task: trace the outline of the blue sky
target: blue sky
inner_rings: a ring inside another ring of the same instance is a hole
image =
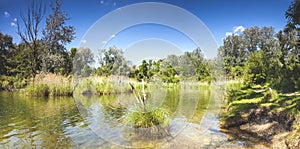
[[[177,6],[186,10],[194,15],[206,25],[214,37],[218,45],[222,45],[222,40],[227,34],[234,33],[235,31],[239,32],[245,28],[256,26],[273,26],[276,31],[283,29],[286,22],[284,14],[292,0],[150,0],[91,0],[87,1],[77,0],[61,0],[62,4],[62,10],[66,12],[71,19],[66,23],[75,26],[76,30],[76,38],[72,43],[67,46],[68,48],[80,46],[85,41],[84,36],[91,26],[104,16],[127,5],[143,2],[161,2],[171,4]],[[142,24],[127,28],[116,34],[113,34],[111,40],[98,42],[105,42],[106,46],[115,45],[118,47],[126,49],[135,43],[149,39],[156,39],[161,38],[165,41],[175,44],[179,48],[186,50],[193,50],[194,46],[190,39],[178,30],[166,26],[154,24]],[[20,20],[20,13],[26,12],[26,8],[30,3],[30,1],[18,0],[0,0],[0,31],[3,33],[8,34],[14,37],[14,42],[19,42],[20,40],[16,33],[16,21]],[[50,5],[50,0],[43,1],[47,7],[47,13],[51,12]],[[149,10],[154,12],[158,10]]]

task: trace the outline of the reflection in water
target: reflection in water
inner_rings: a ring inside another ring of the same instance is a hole
[[[43,98],[35,98],[4,92],[0,92],[0,144],[6,148],[17,147],[24,147],[28,146],[33,147],[39,147],[56,148],[60,147],[65,148],[70,147],[74,145],[74,140],[81,135],[85,134],[81,132],[88,132],[89,130],[83,119],[78,112],[77,108],[72,98],[51,98],[47,99]]]
[[[108,147],[112,145],[135,146],[171,147],[183,141],[192,146],[191,140],[197,140],[198,136],[191,136],[193,131],[197,131],[200,122],[209,102],[210,90],[207,86],[192,89],[176,88],[170,88],[163,90],[163,94],[150,94],[148,103],[156,107],[161,107],[168,111],[171,116],[170,127],[171,138],[156,138],[145,140],[134,137],[134,129],[128,127],[121,123],[121,119],[125,112],[134,106],[135,100],[131,94],[125,94],[105,96],[84,96],[80,94],[75,95],[76,99],[65,97],[61,98],[35,98],[4,92],[0,92],[0,148],[25,148],[29,147],[48,148],[55,148],[82,147],[87,148],[104,147]],[[220,133],[217,127],[215,133]]]

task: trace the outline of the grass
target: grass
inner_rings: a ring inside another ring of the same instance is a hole
[[[135,88],[133,84],[131,84],[133,95],[134,93],[137,102],[133,109],[129,110],[128,111],[125,115],[123,121],[125,124],[130,126],[134,128],[149,128],[151,127],[156,128],[154,127],[159,128],[158,126],[162,126],[164,128],[168,128],[169,124],[169,115],[167,111],[162,108],[155,108],[150,105],[147,105],[147,97],[146,86],[143,80],[142,79],[142,84],[135,85]]]
[[[55,85],[51,87],[50,88],[50,95],[53,96],[72,96],[73,92],[72,89],[73,91],[73,86],[66,84],[57,84],[59,85]]]
[[[34,96],[45,97],[49,96],[50,92],[50,89],[48,85],[46,84],[37,84],[35,85],[28,85],[30,86],[26,87],[25,92],[26,95]]]
[[[38,96],[42,97],[55,96],[72,96],[73,94],[73,85],[71,82],[71,77],[66,77],[58,75],[52,74],[46,74],[48,75],[43,74],[38,74],[34,80],[34,83],[29,84],[25,89],[24,91],[26,95],[31,96]]]
[[[264,86],[256,85],[257,86],[247,87],[242,86],[244,85],[238,84],[231,84],[227,86],[227,90],[226,99],[227,103],[226,108],[226,112],[223,112],[222,118],[225,119],[231,116],[237,116],[247,112],[251,109],[254,108],[262,107],[266,107],[271,110],[278,110],[287,112],[292,114],[296,114],[299,113],[300,107],[300,96],[296,94],[289,95],[281,93],[279,93],[275,90],[270,88],[268,85]]]
[[[107,80],[104,80],[101,82],[96,83],[96,92],[101,95],[104,94],[111,94],[117,92],[115,91],[113,85],[114,87],[113,83]]]
[[[155,108],[148,106],[147,105],[145,109],[141,106],[137,106],[133,109],[128,111],[125,116],[123,120],[124,124],[125,124],[134,128],[145,128],[154,127],[158,125],[163,125],[163,127],[168,126],[169,126],[169,116],[166,110],[165,110],[161,108]]]

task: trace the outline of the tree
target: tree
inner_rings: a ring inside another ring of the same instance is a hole
[[[225,69],[228,76],[233,79],[235,78],[239,78],[244,75],[243,68],[248,59],[249,55],[252,53],[257,52],[262,50],[264,55],[269,58],[264,59],[269,69],[270,70],[275,69],[273,63],[277,61],[276,55],[278,55],[277,45],[277,41],[275,37],[275,32],[273,27],[264,27],[260,28],[256,26],[250,28],[246,28],[241,34],[237,35],[231,35],[226,37],[223,41],[223,45],[219,49],[219,54],[223,57]]]
[[[242,75],[243,73],[241,68],[243,67],[246,61],[248,55],[246,49],[245,51],[245,46],[244,44],[245,40],[241,35],[237,35],[233,34],[235,35],[230,35],[223,39],[223,47],[222,45],[219,49],[219,54],[223,57],[224,61],[225,70],[228,76],[233,79],[237,77],[243,76]]]
[[[30,65],[30,69],[29,70],[32,76],[33,77],[34,77],[39,69],[39,64],[38,53],[40,49],[38,36],[41,22],[42,22],[45,12],[45,6],[44,6],[41,1],[39,4],[35,4],[33,0],[30,7],[29,5],[28,9],[26,18],[21,12],[21,19],[23,23],[25,28],[21,30],[21,26],[18,21],[18,28],[17,33],[25,44],[28,49],[30,62],[29,65]]]
[[[150,77],[149,75],[148,77],[149,65],[146,60],[143,60],[142,63],[138,68],[138,72],[137,79],[138,81],[142,81],[143,78],[145,81],[148,81]]]
[[[175,69],[176,69],[179,74],[180,75],[186,77],[190,77],[195,75],[196,73],[196,69],[193,65],[191,59],[191,53],[189,52],[184,52],[184,54],[179,56],[178,61],[178,66],[174,66],[170,65]],[[162,63],[162,66],[166,65],[167,66],[171,64]]]
[[[112,75],[110,74],[117,75],[129,75],[130,71],[130,69],[126,60],[123,55],[123,50],[121,49],[119,49],[113,46],[114,47],[109,47],[109,49],[108,50],[104,49],[100,50],[99,59],[100,63],[100,67],[97,70],[97,74],[100,75]]]
[[[75,75],[79,75],[84,77],[89,76],[92,72],[92,70],[90,66],[94,61],[94,57],[90,49],[88,48],[86,48],[80,47],[77,51],[73,59],[73,74]]]
[[[262,50],[258,52],[253,52],[251,53],[245,66],[245,71],[244,78],[247,85],[259,84],[263,84],[266,83],[267,79],[266,78],[267,74],[266,73],[266,66],[264,62],[263,63],[264,55]]]
[[[286,27],[286,29],[296,29],[297,25],[300,25],[300,0],[294,0],[287,10],[285,14],[285,16],[288,21]]]
[[[68,18],[66,13],[60,10],[61,6],[61,2],[57,0],[55,4],[57,5],[53,6],[52,7],[52,14],[50,14],[46,20],[46,26],[43,30],[43,41],[45,45],[45,49],[42,57],[43,63],[43,70],[47,72],[57,73],[60,72],[64,74],[66,74],[70,72],[70,66],[69,66],[71,61],[66,50],[66,44],[70,43],[75,37],[75,29],[74,27],[70,25],[66,25],[66,21],[70,19],[71,18]]]
[[[260,36],[260,31],[259,27],[255,26],[254,27],[248,28],[246,28],[243,32],[241,36],[242,36],[243,41],[246,52],[247,50],[250,53],[254,52],[258,50],[259,46],[258,46],[261,39]]]
[[[9,50],[13,48],[14,46],[12,42],[12,37],[8,35],[5,35],[0,32],[0,75],[8,75],[7,69],[6,68],[8,65],[7,59],[8,59]]]
[[[175,75],[179,75],[178,74],[174,67],[167,61],[162,61],[160,71],[160,76],[163,82],[168,83],[178,83],[180,81],[178,77]]]
[[[280,69],[279,73],[276,78],[275,77],[273,81],[274,87],[276,87],[282,90],[291,90],[299,88],[300,84],[300,63],[299,59],[300,53],[299,49],[297,45],[299,40],[298,32],[297,29],[292,29],[286,30],[281,31],[278,32],[277,35],[279,46],[278,48],[280,53],[279,52],[278,60],[280,65]]]
[[[20,79],[25,79],[31,77],[32,77],[32,72],[30,71],[32,66],[31,63],[32,63],[31,59],[32,49],[29,48],[26,43],[20,43],[22,44],[18,44],[13,51],[11,51],[10,57],[6,59],[9,64],[9,65],[6,66],[6,70],[7,69],[10,76],[15,76]]]

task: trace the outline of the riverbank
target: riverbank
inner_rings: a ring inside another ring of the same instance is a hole
[[[236,83],[228,85],[226,99],[221,114],[221,128],[233,137],[245,139],[255,143],[261,143],[269,147],[280,148],[300,148],[300,111],[299,113],[300,105],[300,92],[286,93],[277,93],[277,91],[266,86],[243,87],[240,83]]]
[[[105,95],[111,95],[123,93],[131,93],[131,89],[129,83],[133,84],[136,90],[140,91],[141,89],[142,83],[138,81],[134,78],[130,78],[125,76],[91,76],[83,78],[78,78],[71,76],[73,75],[66,76],[48,73],[49,74],[45,74],[37,74],[34,79],[30,79],[24,80],[22,85],[17,85],[19,84],[16,78],[11,77],[10,79],[3,81],[0,80],[0,90],[13,91],[20,92],[28,96],[46,97],[51,96],[73,96],[74,93],[86,94]],[[193,82],[185,80],[185,81],[177,83],[165,83],[157,81],[155,82],[148,82],[145,87],[149,85],[153,87],[174,88],[181,87],[182,85],[195,86],[207,86],[211,85],[207,82]],[[2,79],[7,79],[6,77],[2,76]],[[8,85],[3,86],[3,82]]]

